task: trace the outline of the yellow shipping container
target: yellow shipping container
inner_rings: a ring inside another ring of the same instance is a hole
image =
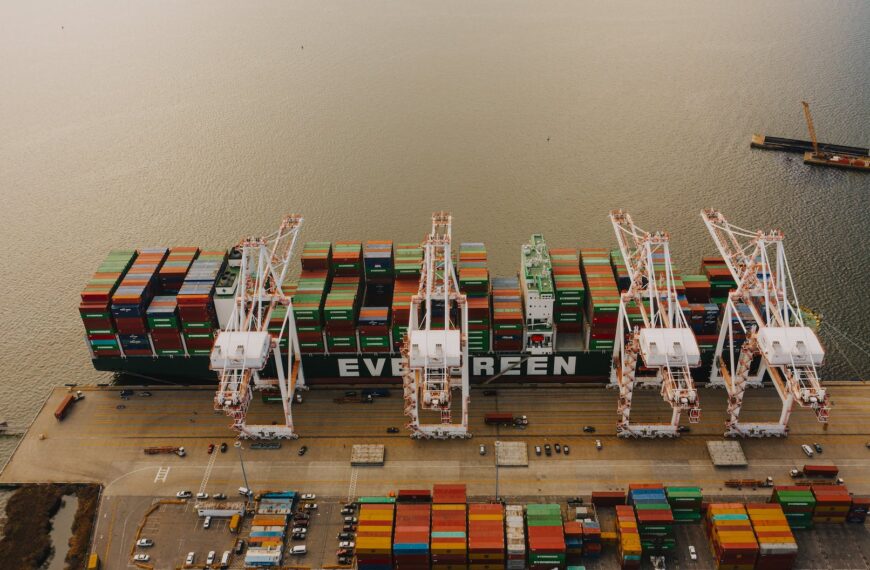
[[[466,504],[433,504],[432,509],[433,511],[437,510],[442,511],[453,511],[457,510],[466,511]]]
[[[470,522],[471,521],[499,521],[503,520],[502,514],[495,514],[469,514],[468,518]]]
[[[364,512],[359,514],[359,520],[392,521],[394,517],[392,512],[386,511],[370,511]]]
[[[617,532],[601,532],[600,535],[602,542],[608,543],[612,543],[616,541],[617,537]]]

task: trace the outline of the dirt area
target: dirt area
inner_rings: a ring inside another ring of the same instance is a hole
[[[79,501],[73,524],[72,535],[69,542],[66,563],[67,570],[79,570],[85,568],[89,546],[99,502],[100,486],[80,484],[33,484],[19,487],[8,500],[5,513],[6,521],[0,541],[0,562],[6,570],[38,570],[52,553],[52,545],[50,540],[51,520],[59,509],[64,496],[76,495]]]

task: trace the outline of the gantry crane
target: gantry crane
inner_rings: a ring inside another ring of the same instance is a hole
[[[241,252],[239,276],[240,281],[232,314],[224,330],[219,332],[210,356],[210,368],[219,374],[219,387],[215,397],[215,410],[222,410],[234,419],[232,427],[239,432],[239,437],[257,439],[296,439],[292,416],[292,404],[295,391],[305,386],[291,298],[282,291],[282,285],[287,275],[292,254],[303,219],[297,215],[289,215],[283,219],[279,228],[274,234],[266,237],[252,237],[242,240],[238,247]],[[284,425],[247,425],[247,413],[254,389],[272,388],[277,384],[280,391],[285,419]],[[273,311],[279,304],[287,307],[279,335],[275,337],[267,331]],[[261,374],[269,362],[270,354],[274,356],[276,379],[266,379]],[[285,336],[288,340],[286,357],[282,357],[281,342]]]
[[[700,420],[700,401],[691,374],[691,368],[700,365],[700,351],[679,304],[669,250],[669,235],[665,232],[649,233],[636,226],[628,213],[622,210],[614,210],[609,214],[631,281],[630,288],[621,295],[611,374],[611,381],[619,390],[617,434],[621,437],[679,437],[679,420],[682,412],[687,410],[690,422],[695,423]],[[641,384],[660,386],[662,398],[672,407],[671,423],[631,424],[630,419],[633,389]],[[632,325],[627,308],[630,304],[638,308],[643,323],[638,326]],[[638,357],[646,368],[654,371],[654,376],[638,376]],[[655,262],[661,263],[661,271],[656,271]]]
[[[814,331],[804,324],[784,249],[782,232],[776,229],[768,232],[746,230],[730,224],[722,213],[708,208],[701,215],[736,283],[736,289],[730,292],[725,307],[710,377],[711,385],[723,386],[727,389],[729,400],[725,435],[733,437],[782,437],[788,435],[788,422],[794,403],[813,409],[820,422],[827,422],[829,411],[828,396],[818,377],[817,367],[823,363],[825,352]],[[742,423],[739,419],[746,387],[761,385],[767,372],[782,401],[782,410],[778,422]],[[755,360],[759,360],[757,370],[753,371]]]
[[[433,213],[431,231],[423,243],[424,257],[417,294],[412,297],[409,324],[402,351],[405,414],[411,418],[407,425],[413,438],[466,438],[471,436],[468,430],[469,385],[468,320],[466,296],[460,292],[451,254],[451,215],[446,212]],[[461,422],[453,422],[451,410],[453,390],[461,390]],[[440,423],[421,423],[421,410],[440,414]]]

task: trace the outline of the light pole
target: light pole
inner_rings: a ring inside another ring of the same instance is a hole
[[[245,495],[245,504],[247,508],[249,497],[251,492],[247,478],[244,464],[242,454],[242,448],[241,441],[237,440],[234,444],[234,446],[237,450],[239,458],[245,486],[247,492]]]
[[[500,443],[498,440],[495,443],[494,455],[496,475],[495,480],[495,489],[496,501],[500,501],[499,490],[499,469],[498,450]]]

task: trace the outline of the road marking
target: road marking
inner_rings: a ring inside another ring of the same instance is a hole
[[[158,470],[153,483],[165,483],[168,475],[170,471],[171,467],[161,466]]]
[[[215,462],[217,457],[217,453],[212,453],[210,457],[209,461],[206,467],[200,487],[198,493],[204,493],[209,479]]]
[[[348,494],[347,501],[349,502],[355,499],[359,472],[357,467],[352,467],[351,470],[350,483],[349,481]]]
[[[106,546],[105,557],[106,560],[110,560],[110,549],[112,541],[113,531],[114,524],[117,510],[118,501],[114,501],[112,505],[112,515],[109,524],[108,530],[105,535],[108,537]]]

